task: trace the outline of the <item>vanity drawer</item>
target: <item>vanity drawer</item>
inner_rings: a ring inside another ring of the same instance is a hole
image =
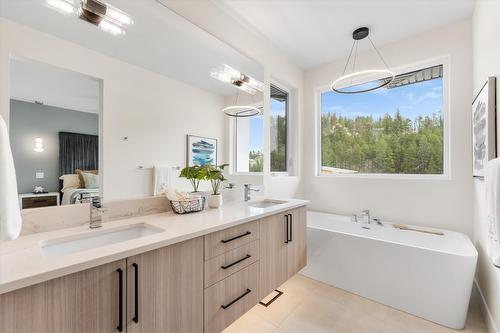
[[[259,225],[258,221],[251,222],[240,225],[213,233],[205,236],[205,260],[207,260],[246,244],[259,239]]]
[[[206,288],[223,279],[258,260],[259,260],[259,240],[254,241],[213,258],[205,262],[205,288]]]
[[[205,316],[204,321],[205,329],[204,333],[216,333],[220,332],[259,302],[258,280],[259,276],[259,262],[256,262],[251,265],[230,276],[205,290]]]

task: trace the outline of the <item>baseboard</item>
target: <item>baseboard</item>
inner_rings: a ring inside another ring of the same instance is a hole
[[[497,329],[494,321],[490,311],[484,297],[482,292],[476,280],[474,280],[473,289],[473,297],[476,297],[477,300],[480,308],[481,313],[484,319],[489,333],[500,333]]]

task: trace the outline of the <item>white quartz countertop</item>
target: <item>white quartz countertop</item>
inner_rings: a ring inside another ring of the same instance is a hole
[[[268,216],[290,209],[306,205],[309,201],[294,199],[283,199],[284,203],[265,208],[255,208],[244,202],[227,203],[219,209],[207,209],[202,212],[182,215],[178,215],[172,212],[137,217],[103,223],[101,228],[91,230],[87,225],[22,236],[13,241],[0,241],[0,294],[94,267],[145,252],[204,235],[230,227]],[[108,229],[139,223],[145,223],[165,230],[155,234],[65,255],[48,256],[43,253],[40,243],[46,240],[101,231]]]

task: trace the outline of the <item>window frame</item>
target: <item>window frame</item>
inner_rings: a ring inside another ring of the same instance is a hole
[[[443,56],[393,68],[395,76],[426,68],[439,65],[443,65],[443,105],[442,109],[443,117],[443,174],[401,174],[377,173],[321,174],[321,161],[322,157],[321,152],[321,97],[322,93],[331,91],[330,85],[317,87],[314,92],[315,138],[314,142],[315,148],[315,177],[338,178],[378,179],[437,180],[451,180],[450,159],[450,114],[449,95],[450,93],[449,56]]]
[[[286,140],[285,159],[286,171],[271,171],[271,148],[269,145],[269,166],[270,174],[277,177],[282,176],[290,176],[290,165],[291,151],[290,147],[291,139],[291,127],[290,121],[291,117],[290,114],[292,109],[291,104],[291,90],[284,85],[279,82],[275,80],[271,80],[269,87],[269,125],[271,118],[271,86],[273,86],[280,90],[284,91],[287,95],[286,112]],[[269,138],[271,138],[271,126],[269,126]]]

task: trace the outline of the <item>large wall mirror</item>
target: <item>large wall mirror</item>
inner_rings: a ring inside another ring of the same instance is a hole
[[[232,134],[233,118],[224,115],[223,108],[242,102],[262,109],[263,92],[234,84],[234,77],[240,73],[260,83],[265,82],[262,66],[170,10],[160,0],[106,0],[108,8],[98,22],[92,22],[92,15],[81,18],[84,4],[90,1],[64,0],[3,0],[0,6],[0,28],[5,34],[0,50],[1,68],[8,68],[9,87],[0,86],[0,94],[10,95],[10,104],[1,106],[0,113],[9,124],[20,193],[27,198],[25,207],[44,205],[44,199],[37,203],[29,199],[35,189],[48,193],[45,203],[56,204],[73,204],[85,201],[98,193],[108,200],[148,196],[156,192],[153,167],[162,166],[174,170],[170,178],[177,178],[174,172],[188,163],[188,135],[217,141],[215,161],[232,164],[235,159],[233,140],[238,140]],[[247,156],[240,164],[245,171],[256,163]],[[247,133],[247,142],[262,142],[249,136],[264,135],[261,130]],[[254,147],[248,144],[241,151],[254,154]],[[187,182],[177,186],[190,186]]]
[[[65,205],[86,202],[91,198],[99,195],[99,123],[101,104],[101,80],[45,64],[22,59],[12,59],[10,66],[10,138],[15,166],[20,203],[23,209],[57,205]]]

